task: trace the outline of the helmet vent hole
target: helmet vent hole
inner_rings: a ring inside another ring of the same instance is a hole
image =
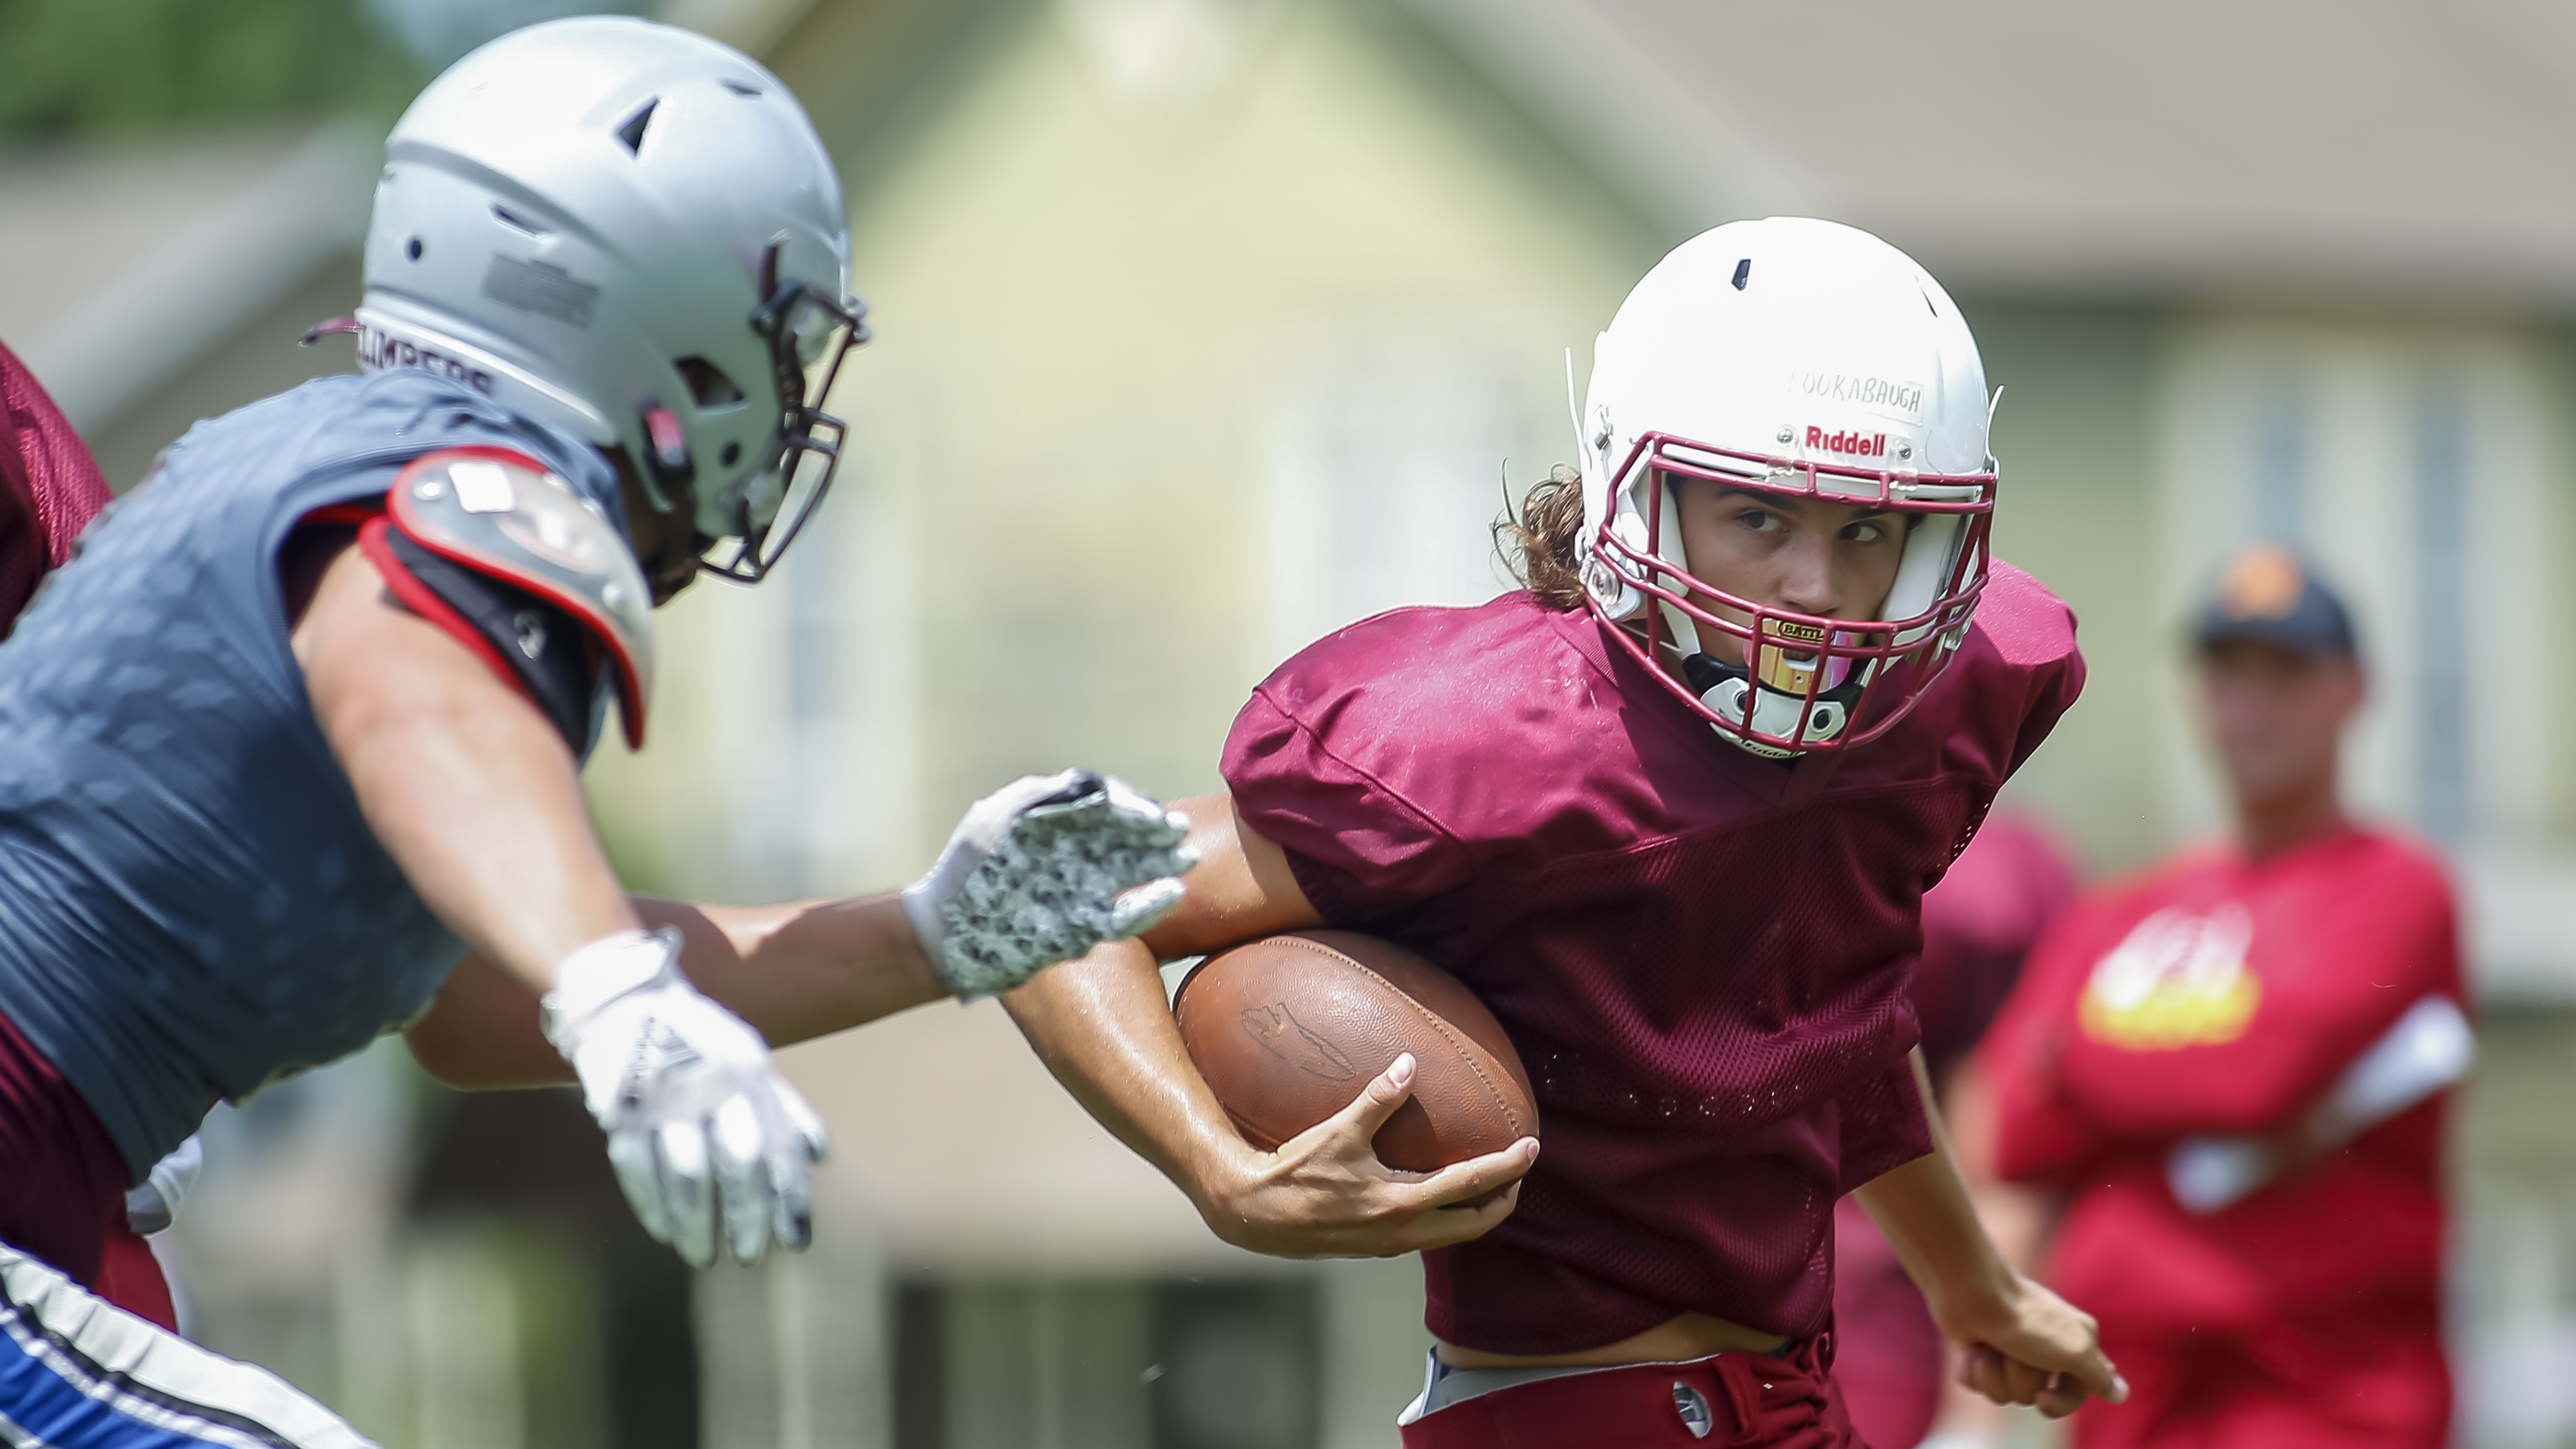
[[[617,129],[616,134],[619,140],[632,154],[639,155],[650,122],[659,102],[657,98],[648,102]]]
[[[417,261],[422,257],[424,249],[422,240],[415,236],[408,239],[404,246],[405,255],[413,261]]]
[[[1733,287],[1742,292],[1748,284],[1751,263],[1749,258],[1740,259],[1731,279]]]
[[[678,360],[674,365],[686,383],[697,406],[702,410],[738,404],[745,400],[745,394],[727,374],[703,357],[692,356]]]
[[[758,98],[763,92],[757,87],[738,81],[728,79],[720,82],[723,87],[736,95],[748,98]]]
[[[730,467],[737,465],[742,453],[741,444],[737,441],[727,441],[721,450],[720,459],[723,466]]]
[[[504,226],[532,238],[539,238],[546,234],[544,229],[495,204],[491,209],[493,216]]]

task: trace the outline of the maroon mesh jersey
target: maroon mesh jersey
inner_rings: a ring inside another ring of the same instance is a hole
[[[86,447],[27,368],[4,346],[0,346],[0,636],[28,601],[45,572],[68,559],[71,543],[109,500],[109,491]]]
[[[1830,1314],[1832,1205],[1843,1192],[1929,1150],[1905,1055],[1918,1033],[1907,991],[1924,890],[1939,878],[2002,784],[2077,696],[2083,673],[2066,607],[2025,574],[1999,564],[1957,661],[1895,732],[1865,748],[1778,764],[1736,749],[1680,705],[1579,611],[1552,611],[1517,592],[1475,609],[1401,609],[1340,631],[1299,654],[1259,686],[1230,733],[1222,767],[1244,819],[1287,849],[1298,880],[1327,922],[1400,940],[1452,969],[1495,1011],[1534,1076],[1547,1146],[1511,1217],[1480,1241],[1425,1255],[1431,1331],[1448,1341],[1495,1352],[1543,1355],[1614,1342],[1690,1309],[1791,1336],[1818,1331]]]

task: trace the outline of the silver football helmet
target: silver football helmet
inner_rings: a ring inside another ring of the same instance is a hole
[[[773,74],[727,46],[676,27],[622,17],[575,17],[526,27],[471,52],[423,90],[392,131],[364,250],[364,299],[356,315],[362,366],[438,369],[516,411],[624,453],[654,508],[686,510],[705,541],[729,541],[701,566],[747,583],[767,573],[824,497],[836,469],[844,425],[821,408],[848,348],[867,339],[863,305],[847,293],[847,214],[835,168],[797,100]]]

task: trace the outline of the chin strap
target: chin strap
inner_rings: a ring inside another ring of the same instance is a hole
[[[1750,729],[1781,738],[1795,737],[1809,744],[1833,740],[1847,724],[1866,682],[1866,671],[1857,671],[1839,687],[1819,692],[1810,711],[1804,697],[1752,683],[1746,670],[1702,652],[1689,655],[1682,662],[1683,673],[1703,704],[1723,717],[1745,721],[1747,691],[1752,693]],[[1713,730],[1739,747],[1768,759],[1794,759],[1801,751],[1763,742],[1712,725]],[[1808,711],[1804,731],[1798,731],[1801,710]]]

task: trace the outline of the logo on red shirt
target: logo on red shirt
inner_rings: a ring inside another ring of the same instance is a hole
[[[2261,996],[2261,983],[2245,965],[2252,934],[2251,917],[2241,905],[2229,901],[2203,916],[2172,906],[2149,915],[2095,965],[2078,1006],[2078,1025],[2087,1038],[2126,1050],[2159,1050],[2231,1042],[2244,1035]]]

